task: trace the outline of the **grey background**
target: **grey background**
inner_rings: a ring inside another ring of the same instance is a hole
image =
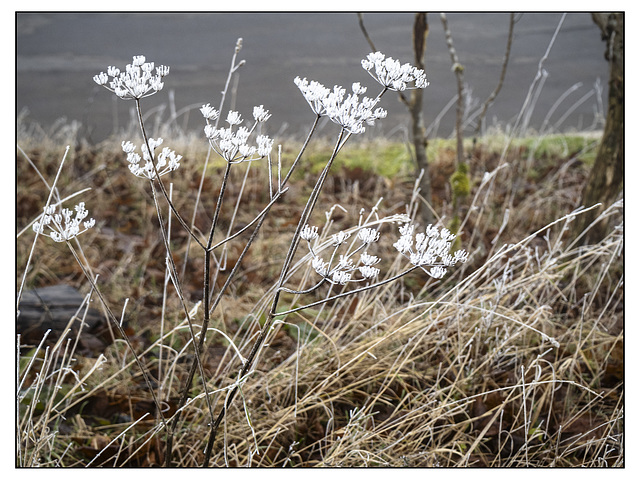
[[[237,38],[245,40],[239,58],[247,61],[240,71],[236,109],[250,118],[252,106],[262,104],[274,114],[268,124],[269,134],[302,135],[314,117],[293,82],[295,76],[311,78],[331,87],[336,83],[350,89],[351,82],[360,81],[374,96],[379,89],[359,63],[371,49],[360,31],[356,13],[47,13],[17,13],[17,112],[28,109],[28,119],[47,127],[60,118],[81,121],[93,140],[99,141],[112,132],[116,117],[120,127],[127,123],[132,103],[120,100],[94,83],[92,77],[112,64],[121,68],[135,55],[142,54],[150,61],[172,67],[162,92],[142,101],[145,112],[167,101],[170,89],[174,91],[176,109],[193,106],[187,122],[190,128],[203,128],[203,121],[196,107],[208,102],[217,107]],[[605,43],[588,13],[568,13],[545,64],[546,79],[535,104],[530,126],[539,130],[554,104],[573,87],[548,120],[551,126],[570,110],[576,108],[556,129],[562,131],[591,129],[606,100],[608,69],[604,56]],[[465,68],[465,80],[477,102],[482,102],[495,87],[498,80],[508,32],[508,13],[449,13],[448,18],[459,59]],[[562,14],[558,13],[523,13],[516,24],[510,64],[502,91],[486,117],[488,124],[512,125],[519,112]],[[436,125],[432,122],[456,94],[456,84],[439,14],[428,14],[430,32],[427,41],[426,72],[431,85],[425,90],[425,121],[432,136],[449,136],[453,130],[454,107]],[[365,24],[378,50],[403,62],[412,62],[412,13],[364,13]],[[408,122],[408,114],[392,91],[382,99],[390,114],[373,133],[396,136]]]

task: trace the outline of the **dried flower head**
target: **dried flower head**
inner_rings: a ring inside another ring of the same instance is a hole
[[[309,82],[306,78],[300,80],[300,77],[295,77],[294,82],[298,87],[310,106],[313,112],[319,116],[326,115],[324,101],[330,92],[330,90],[323,85],[316,81]]]
[[[358,269],[363,278],[367,279],[371,279],[377,277],[380,271],[380,269],[371,266],[365,265],[363,265]]]
[[[258,135],[255,139],[256,145],[249,145],[248,142],[253,130],[241,125],[243,121],[240,113],[236,111],[229,111],[226,118],[229,127],[218,128],[208,121],[218,118],[219,113],[208,104],[203,106],[200,110],[207,122],[204,128],[204,132],[212,148],[229,163],[237,163],[255,160],[270,156],[274,141],[266,135]],[[271,116],[262,106],[255,107],[253,112],[256,123],[263,123]]]
[[[463,263],[467,261],[468,257],[468,253],[464,250],[459,250],[451,254],[449,252],[453,241],[456,237],[448,229],[444,228],[440,229],[432,225],[427,226],[424,233],[419,233],[414,236],[415,226],[411,224],[407,224],[400,227],[400,232],[401,236],[393,246],[402,254],[409,258],[410,262],[416,266],[422,267],[428,274],[434,278],[442,278],[446,272],[446,267],[452,266],[459,262]],[[429,270],[426,269],[427,265],[431,267]]]
[[[378,102],[378,98],[373,99],[366,97],[360,99],[359,95],[365,92],[367,88],[361,87],[359,83],[355,83],[351,86],[353,92],[345,97],[346,89],[335,85],[332,91],[316,81],[309,82],[306,78],[302,79],[296,77],[294,81],[312,109],[319,116],[328,116],[331,121],[340,125],[346,130],[353,134],[363,133],[365,129],[364,124],[373,125],[376,120],[387,117],[386,109],[378,108],[374,109]]]
[[[271,116],[271,115],[268,110],[264,109],[263,105],[259,105],[261,106],[255,106],[253,109],[253,115],[256,122],[263,123],[267,121]]]
[[[156,156],[155,149],[164,142],[162,138],[155,139],[149,138],[148,142],[151,154],[146,144],[142,144],[142,157],[135,151],[136,147],[131,141],[122,141],[122,149],[127,155],[128,166],[131,172],[138,177],[152,179],[156,178],[156,170],[159,177],[179,168],[182,156],[165,146],[160,153]],[[140,166],[141,158],[145,160],[145,166]],[[155,170],[153,162],[157,156]]]
[[[350,234],[343,231],[341,231],[336,234],[332,234],[332,242],[334,246],[338,246],[345,242],[349,237],[350,239]]]
[[[318,227],[314,226],[305,225],[300,235],[301,238],[308,241],[312,241],[318,237]]]
[[[358,233],[358,237],[363,243],[368,244],[375,242],[380,238],[380,234],[377,230],[370,228],[362,228]]]
[[[360,261],[363,265],[368,266],[372,266],[380,262],[380,258],[376,256],[372,255],[367,254],[369,253],[363,252],[360,257]]]
[[[314,257],[312,261],[312,267],[318,274],[322,276],[326,276],[328,272],[328,264],[325,262],[319,257]]]
[[[84,202],[81,202],[74,207],[76,214],[72,217],[74,211],[64,208],[58,213],[56,213],[56,206],[51,205],[43,208],[43,214],[40,221],[34,223],[32,228],[37,233],[48,236],[57,242],[61,242],[70,240],[96,225],[93,217],[86,221],[82,222],[88,215]],[[49,231],[45,232],[44,227],[48,227]],[[81,222],[83,228],[81,230]]]
[[[114,93],[119,97],[123,99],[138,99],[152,95],[156,93],[162,89],[164,85],[162,81],[163,77],[169,74],[169,66],[158,66],[153,74],[154,68],[154,62],[146,62],[145,56],[139,55],[133,57],[132,63],[127,65],[124,71],[112,66],[108,67],[107,73],[102,72],[92,78],[99,85],[103,86]]]
[[[360,246],[350,253],[337,255],[337,250],[352,236],[349,232],[341,231],[333,235],[331,241],[334,251],[329,262],[325,262],[314,250],[311,240],[318,238],[317,227],[305,225],[299,236],[306,241],[312,257],[311,265],[313,269],[327,281],[334,284],[344,285],[351,282],[360,282],[378,277],[380,270],[373,266],[381,261],[377,256],[371,255],[364,251],[360,254],[359,262],[354,261],[354,255],[379,239],[379,232],[371,228],[360,228],[356,238],[361,242]],[[337,256],[338,260],[332,266],[333,260]],[[353,277],[359,271],[359,276]]]
[[[331,277],[331,282],[335,284],[344,285],[346,285],[351,279],[351,274],[347,272],[340,270],[334,270]]]
[[[219,116],[219,112],[209,104],[208,104],[201,106],[200,110],[202,114],[206,120],[216,120]]]
[[[239,112],[235,111],[229,111],[226,120],[229,125],[232,126],[241,124],[243,121]]]
[[[407,63],[403,65],[398,61],[379,52],[369,53],[366,59],[362,59],[362,67],[375,79],[382,85],[390,90],[402,91],[408,88],[426,88],[429,84],[424,71]],[[413,87],[409,86],[413,83]]]

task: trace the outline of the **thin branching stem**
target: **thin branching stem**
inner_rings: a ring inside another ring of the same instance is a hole
[[[178,271],[172,256],[167,233],[164,226],[164,221],[157,199],[157,193],[153,181],[150,180],[157,215],[166,252],[167,266],[175,288],[186,316],[191,337],[195,346],[197,337],[186,303],[178,277]],[[175,415],[169,431],[167,441],[167,461],[170,462],[174,432],[179,420],[179,415]],[[196,347],[195,350],[194,366],[193,371],[197,366],[201,375],[205,393],[207,393],[206,377],[204,373],[200,349]],[[186,387],[181,398],[180,406],[184,406],[191,381],[184,387]],[[206,395],[209,414],[213,419],[213,407],[210,401],[209,395]],[[200,341],[204,338],[206,330],[203,329],[200,334]]]
[[[149,375],[139,356],[137,354],[130,340],[123,327],[111,310],[102,294],[94,282],[91,274],[81,260],[78,254],[71,244],[68,240],[66,243],[88,281],[100,300],[109,318],[122,337],[132,354],[139,369],[151,394],[153,402],[161,418],[163,425],[167,424],[159,401],[157,397]]]
[[[244,377],[251,369],[258,352],[262,346],[274,320],[280,291],[278,290],[283,284],[296,251],[299,242],[302,229],[307,223],[327,176],[328,172],[347,133],[344,129],[341,129],[334,150],[329,159],[325,167],[320,175],[304,209],[295,232],[286,257],[283,266],[277,285],[276,291],[269,316],[266,322],[252,348],[244,364],[240,373],[240,377]],[[213,445],[215,441],[217,430],[234,398],[239,388],[237,385],[228,395],[221,411],[212,426],[212,430],[206,450],[204,466],[208,465]]]
[[[303,306],[288,310],[274,313],[274,317],[285,316],[302,310],[320,305],[342,298],[376,288],[392,282],[420,268],[419,266],[414,266],[412,267],[384,280],[352,290],[340,293],[333,296],[322,299]],[[285,289],[280,289],[283,291],[288,291]],[[293,293],[299,293],[298,291]]]
[[[210,308],[213,312],[218,305],[240,266],[244,257],[257,235],[270,209],[274,202],[270,202],[263,214],[259,219],[255,228],[229,275],[225,283],[218,293],[217,297]],[[211,431],[205,452],[205,456],[203,465],[208,466],[210,459],[218,428],[223,418],[237,391],[237,385],[230,392],[225,401],[223,408],[216,419],[211,426]],[[297,157],[280,185],[280,190],[276,198],[285,193],[287,189],[282,187],[286,184],[307,147],[310,139],[314,132],[318,123],[319,117],[316,117],[308,135]],[[265,337],[261,334],[269,329],[263,329],[260,335],[253,346],[250,354],[245,361],[240,376],[244,377],[248,374],[256,354],[263,342]]]
[[[341,128],[334,150],[319,177],[311,193],[302,213],[288,251],[284,261],[280,276],[276,285],[276,292],[270,313],[271,318],[276,311],[279,298],[279,293],[278,289],[283,285],[299,243],[302,230],[307,223],[314,208],[318,197],[326,179],[330,168],[337,155],[338,151],[342,145],[342,141],[345,135],[346,131]]]
[[[229,84],[232,76],[244,63],[244,60],[236,64],[236,59],[242,45],[242,39],[238,39],[235,47],[225,86],[221,94],[221,99],[218,111],[222,112],[228,89]],[[200,181],[191,220],[191,229],[194,229],[196,214],[200,200],[205,179],[207,172],[210,156],[213,149],[211,144],[209,143]],[[184,277],[185,272],[188,259],[191,236],[187,240],[185,255],[181,277]],[[215,122],[215,126],[217,128],[220,116],[218,116]]]
[[[19,315],[19,307],[26,278],[37,241],[39,237],[39,228],[35,234],[34,240],[32,244],[23,275],[16,300],[16,309]],[[49,190],[49,194],[45,205],[45,209],[49,207],[63,166],[69,150],[69,146],[67,146],[64,154],[57,171],[53,184]]]
[[[167,265],[187,320],[189,327],[189,331],[195,347],[195,355],[192,372],[185,383],[184,388],[179,404],[181,408],[186,402],[196,367],[200,370],[210,416],[213,420],[213,407],[207,391],[206,378],[203,368],[201,357],[201,346],[205,339],[206,325],[201,332],[200,344],[196,342],[197,336],[194,329],[179,281],[178,270],[173,259],[167,233],[164,226],[164,221],[157,197],[154,180],[157,180],[160,189],[171,210],[182,225],[205,251],[205,259],[210,255],[205,247],[186,224],[177,211],[161,179],[156,167],[153,151],[150,147],[144,123],[139,99],[136,97],[135,101],[140,130],[151,159],[155,177],[149,180],[153,195],[155,208],[161,231],[161,235],[166,252]],[[167,438],[166,463],[170,465],[174,433],[178,423],[180,415],[176,415],[169,429]],[[221,205],[221,201],[226,185],[226,180],[222,185],[218,203],[212,224],[209,240],[211,242],[215,229]],[[206,310],[205,312],[205,325],[208,324]],[[204,291],[208,291],[208,284],[205,280],[207,287]],[[225,179],[228,180],[228,171]]]
[[[174,214],[179,222],[191,237],[204,249],[206,248],[202,241],[195,235],[194,231],[185,221],[179,213],[170,199],[166,188],[161,180],[155,165],[153,151],[150,147],[144,124],[141,108],[140,101],[137,97],[135,101],[138,122],[142,134],[144,143],[146,146],[152,161],[153,169],[161,191],[171,210]]]
[[[210,307],[209,309],[210,295],[211,254],[210,247],[212,242],[219,216],[224,195],[230,172],[231,164],[227,163],[214,214],[207,244],[204,250],[203,311],[203,323],[199,340],[196,342],[195,332],[192,332],[192,338],[194,339],[195,357],[188,374],[184,382],[181,395],[178,404],[178,411],[186,404],[194,377],[196,369],[200,369],[203,384],[206,392],[206,377],[202,368],[201,354],[202,354],[207,331],[210,319]],[[168,444],[166,462],[169,467],[171,458],[171,444]],[[172,427],[175,428],[179,421],[180,415],[179,413],[173,418]],[[212,419],[213,421],[213,412],[208,393],[206,397]],[[191,330],[191,321],[189,324]],[[169,438],[173,437],[172,433]]]

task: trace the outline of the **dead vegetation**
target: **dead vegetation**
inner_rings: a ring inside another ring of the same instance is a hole
[[[287,315],[276,323],[257,363],[222,425],[211,463],[220,466],[493,466],[588,466],[624,466],[623,287],[623,241],[621,201],[604,212],[617,225],[601,243],[584,246],[575,241],[574,215],[588,168],[584,159],[597,143],[588,137],[580,147],[543,155],[531,147],[495,145],[488,139],[469,151],[471,192],[464,202],[459,239],[472,258],[438,282],[418,272],[381,288]],[[106,324],[103,334],[110,344],[102,351],[76,351],[76,337],[62,335],[56,343],[24,344],[17,335],[17,466],[155,466],[164,464],[165,433],[146,386],[122,340]],[[194,355],[184,316],[165,275],[164,250],[146,183],[132,181],[117,148],[106,144],[94,147],[78,146],[72,150],[61,181],[61,197],[91,186],[83,198],[99,225],[80,239],[82,251],[113,311],[120,311],[128,297],[125,332],[150,372],[168,419],[175,413],[180,384]],[[284,201],[276,205],[210,325],[204,367],[216,412],[237,379],[238,371],[265,314],[264,307],[299,215],[312,167],[293,181]],[[356,165],[337,165],[320,198],[315,217],[332,232],[356,222],[360,211],[377,204],[382,214],[407,213],[415,181],[409,168],[389,179]],[[35,169],[47,180],[55,174],[64,146],[32,144],[17,153],[17,262],[19,279],[34,236],[29,225],[42,210],[47,193]],[[210,421],[198,379],[182,415],[174,446],[174,465],[189,467],[201,464]],[[39,240],[27,279],[28,288],[64,283],[90,293],[82,272],[65,246]],[[197,192],[203,153],[196,142],[186,143],[182,170],[172,176],[175,207],[188,212]],[[450,221],[453,152],[442,146],[431,162],[432,206],[445,225]],[[264,169],[252,166],[245,188],[245,206],[239,211],[235,229],[251,219],[266,201]],[[184,266],[183,287],[194,309],[201,296],[202,261],[193,255]],[[403,267],[391,246],[398,232],[386,225],[380,243],[381,270],[391,277]],[[217,192],[215,164],[205,179],[203,203],[196,215],[196,225],[208,225]],[[171,231],[176,263],[185,259],[187,236],[176,222]],[[292,284],[305,282],[312,272],[304,261],[296,265]],[[219,259],[232,265],[241,247],[232,242]],[[296,307],[310,301],[290,294],[287,306]],[[229,186],[239,185],[246,172],[241,168]]]

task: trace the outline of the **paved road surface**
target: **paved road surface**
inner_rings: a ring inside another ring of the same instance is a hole
[[[260,13],[216,14],[96,14],[56,13],[52,14],[19,14],[17,25],[17,110],[28,108],[29,118],[47,127],[60,117],[79,120],[90,129],[93,140],[99,140],[111,132],[117,114],[119,126],[127,122],[130,105],[94,85],[91,77],[111,65],[122,67],[136,54],[145,54],[148,60],[171,67],[163,92],[145,101],[145,109],[167,102],[169,90],[174,90],[176,108],[207,103],[218,104],[236,39],[243,36],[244,46],[240,56],[247,61],[239,76],[237,108],[248,117],[253,105],[263,104],[274,114],[269,123],[272,134],[282,128],[286,134],[300,135],[313,117],[293,82],[295,75],[317,80],[328,86],[338,84],[348,87],[356,80],[376,91],[373,82],[359,64],[370,50],[360,30],[355,13],[275,14]],[[551,126],[570,110],[576,108],[557,128],[561,130],[591,128],[600,98],[606,102],[607,65],[603,57],[604,43],[589,14],[568,13],[543,67],[547,74],[529,124],[538,130],[558,99],[569,92],[550,118]],[[465,69],[465,78],[476,101],[483,101],[495,87],[499,75],[508,28],[508,14],[448,14],[458,56]],[[516,25],[511,61],[502,92],[488,114],[488,123],[512,124],[517,117],[562,15],[558,13],[532,13],[522,15]],[[455,81],[439,15],[430,14],[427,50],[427,75],[431,83],[425,92],[425,118],[432,135],[449,136],[453,130],[454,108],[437,123],[437,116],[456,94]],[[412,61],[411,38],[412,14],[364,14],[365,22],[378,49],[404,62]],[[386,96],[382,105],[391,112],[380,128],[390,136],[408,122],[406,111],[393,94]],[[199,128],[203,125],[198,111],[192,111],[188,125]],[[598,81],[602,92],[596,94]]]

